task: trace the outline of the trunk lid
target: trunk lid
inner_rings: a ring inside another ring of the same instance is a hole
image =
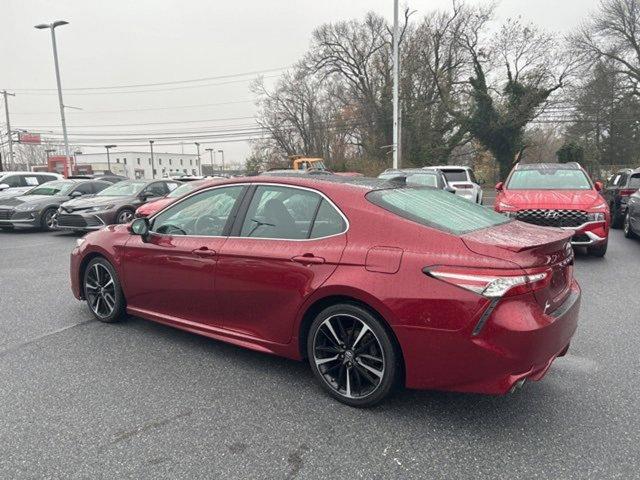
[[[569,243],[574,231],[555,228],[539,227],[517,221],[513,221],[490,228],[479,230],[466,234],[461,237],[467,248],[475,253],[482,255],[509,261],[517,265],[529,273],[547,272],[549,280],[546,286],[535,291],[534,295],[540,306],[544,308],[545,313],[550,313],[560,306],[569,293],[571,284],[573,280],[573,249]]]

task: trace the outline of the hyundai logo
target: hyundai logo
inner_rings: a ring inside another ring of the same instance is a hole
[[[555,211],[547,211],[544,215],[545,218],[550,219],[558,219],[560,216],[559,212]]]

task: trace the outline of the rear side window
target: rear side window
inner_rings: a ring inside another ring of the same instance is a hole
[[[458,235],[510,222],[508,218],[488,208],[476,204],[443,190],[405,187],[396,189],[376,190],[368,193],[366,197],[371,202],[401,217],[427,226]]]
[[[636,174],[631,176],[629,182],[629,188],[636,189],[640,189],[640,174]]]
[[[318,210],[310,236],[310,238],[318,238],[325,237],[342,233],[347,228],[343,218],[330,203],[323,199]]]

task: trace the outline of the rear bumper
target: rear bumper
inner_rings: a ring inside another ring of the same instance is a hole
[[[408,388],[433,389],[490,394],[506,394],[523,380],[540,380],[546,373],[555,359],[565,353],[577,326],[581,293],[578,285],[574,282],[567,298],[559,308],[550,314],[545,314],[531,294],[501,301],[495,309],[479,335],[474,337],[469,330],[455,332],[414,327],[401,326],[394,328],[404,354],[406,373],[406,384]]]

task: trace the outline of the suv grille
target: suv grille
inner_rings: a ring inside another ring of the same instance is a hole
[[[576,227],[588,222],[588,217],[586,212],[578,210],[557,210],[535,209],[517,211],[516,219],[528,223],[541,226],[558,227]]]
[[[58,224],[59,226],[72,227],[84,227],[87,225],[83,216],[77,215],[63,214],[59,214],[57,218]]]

